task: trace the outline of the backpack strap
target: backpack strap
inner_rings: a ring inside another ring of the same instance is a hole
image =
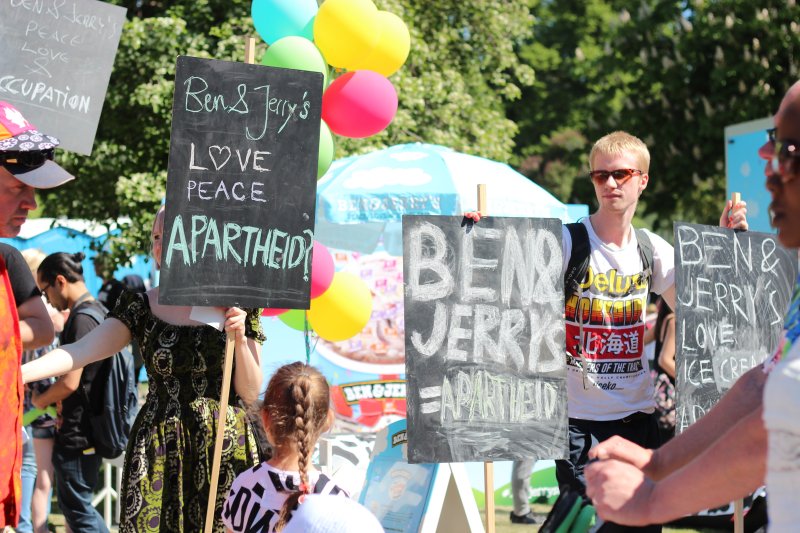
[[[91,317],[98,325],[102,323],[105,319],[105,314],[93,306],[84,306],[75,313]],[[97,303],[102,306],[102,303],[98,302]]]
[[[643,272],[647,280],[648,287],[650,286],[653,272],[654,260],[654,247],[646,231],[636,227],[635,232],[637,238],[638,250],[643,267]]]
[[[590,259],[590,245],[588,231],[583,223],[579,222],[565,224],[572,241],[570,258],[568,264],[567,269],[564,275],[564,284],[565,300],[570,296],[574,294],[580,294],[580,283],[582,283],[587,273]]]
[[[584,224],[580,222],[565,224],[571,236],[572,245],[570,257],[564,277],[564,284],[565,300],[574,294],[580,294],[580,285],[583,281],[588,270],[591,249],[587,230]],[[646,231],[639,228],[634,228],[637,239],[637,247],[643,267],[643,272],[649,286],[652,276],[652,270],[654,262],[654,247]]]

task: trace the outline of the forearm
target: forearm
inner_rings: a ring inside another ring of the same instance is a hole
[[[45,320],[38,317],[32,317],[20,321],[19,326],[24,350],[29,350],[47,346],[52,343],[54,336],[54,329],[49,317]]]
[[[76,342],[54,350],[37,359],[22,366],[22,375],[24,384],[30,382],[62,375],[107,357],[119,351],[130,342],[131,338],[130,332],[124,324],[117,319],[109,318]]]
[[[644,470],[651,479],[661,479],[682,468],[719,441],[722,435],[746,416],[754,412],[761,413],[763,390],[766,377],[760,366],[750,370],[740,378],[716,406],[695,423],[687,428],[679,435],[654,452],[651,460]]]
[[[28,383],[65,374],[76,368],[80,368],[75,359],[70,352],[66,350],[69,346],[62,348],[58,348],[31,362],[22,365],[22,375],[23,383]]]
[[[36,403],[40,405],[51,405],[68,397],[75,392],[76,388],[72,386],[63,379],[59,379],[46,390],[37,396]]]
[[[651,516],[652,523],[662,523],[709,508],[716,507],[748,495],[763,483],[766,470],[767,435],[761,417],[761,409],[756,409],[743,418],[710,447],[698,455],[696,459],[671,475],[656,483],[652,497]]]
[[[54,336],[54,331],[53,324],[50,318],[47,310],[41,297],[35,296],[30,298],[17,307],[21,337],[23,348],[27,350],[34,349],[51,344]]]
[[[236,343],[234,353],[235,363],[235,367],[233,379],[236,392],[243,400],[247,405],[256,402],[259,396],[262,379],[262,375],[260,365],[260,354],[259,345],[250,339],[245,339],[244,341]]]

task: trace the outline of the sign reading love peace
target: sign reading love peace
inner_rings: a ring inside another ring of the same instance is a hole
[[[161,257],[160,304],[201,305],[309,309],[310,287],[323,75],[318,73],[180,56],[177,62],[167,186],[166,215]]]

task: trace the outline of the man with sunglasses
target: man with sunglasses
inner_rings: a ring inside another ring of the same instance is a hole
[[[650,232],[633,228],[632,221],[641,195],[649,183],[650,154],[645,144],[637,137],[618,131],[597,140],[590,153],[591,178],[599,207],[590,217],[578,223],[565,226],[562,236],[564,257],[562,271],[565,275],[565,308],[570,458],[556,463],[556,473],[560,489],[585,494],[584,469],[589,459],[588,452],[593,445],[615,436],[620,436],[642,447],[658,447],[661,442],[655,410],[653,385],[644,351],[644,310],[649,292],[658,293],[674,309],[674,248],[662,238]],[[724,226],[747,229],[746,210],[743,203],[735,207],[728,201],[719,223]],[[628,529],[609,523],[604,531]],[[480,213],[467,213],[468,217],[480,221]],[[660,526],[649,526],[646,531],[660,531]],[[521,477],[515,464],[514,480]]]
[[[661,295],[674,309],[674,252],[672,246],[659,236],[644,230],[635,230],[632,225],[639,198],[649,183],[650,154],[645,144],[635,136],[619,131],[604,136],[594,144],[589,156],[590,174],[599,207],[590,217],[568,227],[563,236],[565,284],[565,315],[567,346],[567,382],[570,450],[569,459],[556,462],[556,473],[560,489],[585,494],[584,470],[591,446],[614,436],[621,436],[644,447],[653,448],[661,445],[652,381],[644,349],[644,311],[650,291]],[[585,273],[571,274],[575,264],[571,256],[589,255]],[[658,532],[661,526],[650,526],[643,530]],[[743,209],[737,216],[737,224],[744,220]],[[627,529],[609,525],[614,530]]]
[[[587,467],[588,493],[602,518],[633,525],[666,521],[729,502],[749,494],[766,480],[769,497],[770,533],[796,531],[800,518],[800,508],[797,504],[796,487],[800,481],[800,325],[800,279],[785,320],[784,337],[774,355],[763,364],[744,374],[713,409],[685,431],[658,450],[648,450],[623,439],[614,438],[592,449],[589,455],[597,461]],[[767,141],[758,154],[765,159],[766,186],[772,195],[771,214],[781,245],[800,249],[800,82],[796,82],[787,92],[775,117],[776,130],[771,130]]]
[[[0,529],[16,526],[20,511],[21,499],[21,415],[23,390],[20,370],[22,349],[32,349],[48,345],[53,340],[53,327],[37,287],[21,254],[13,247],[0,243],[0,384],[0,494]],[[37,207],[34,195],[35,188],[53,188],[74,178],[52,161],[55,147],[59,144],[57,139],[40,133],[10,104],[0,101],[0,237],[16,237],[27,217],[27,213]]]

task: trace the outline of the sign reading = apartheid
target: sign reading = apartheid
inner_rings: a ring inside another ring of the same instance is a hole
[[[289,308],[308,309],[310,301],[310,285],[321,108],[322,75],[318,73],[180,56],[177,63],[170,148],[159,301],[164,304]]]
[[[0,55],[0,98],[13,104],[39,129],[59,138],[62,147],[88,156],[91,152],[126,14],[126,8],[94,0],[3,0],[0,4],[0,33],[4,49]]]
[[[562,273],[561,222],[555,219],[504,218],[490,217],[475,225],[459,217],[403,216],[407,400],[409,463],[507,460],[529,458],[566,458],[567,449],[567,421],[565,340]]]
[[[677,432],[682,431],[709,411],[744,373],[760,364],[776,349],[797,272],[797,254],[780,247],[776,235],[753,232],[740,232],[724,228],[675,222],[676,306],[676,346]]]

